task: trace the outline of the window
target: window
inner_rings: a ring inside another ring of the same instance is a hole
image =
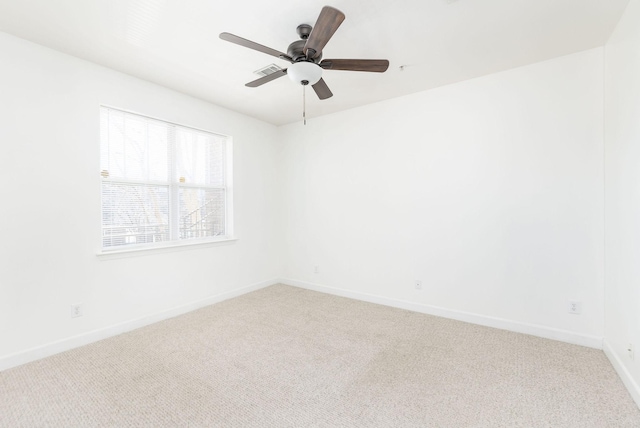
[[[111,250],[134,246],[146,248],[174,243],[209,241],[231,237],[230,206],[230,188],[231,143],[227,137],[106,107],[101,107],[101,146],[102,250]]]

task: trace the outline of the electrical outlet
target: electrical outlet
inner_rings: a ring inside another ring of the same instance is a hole
[[[319,273],[319,265],[315,265],[314,268],[314,273],[317,274]]]
[[[635,356],[634,353],[634,345],[631,343],[628,344],[628,350],[627,348],[629,358],[633,361]]]
[[[420,280],[416,280],[414,283],[414,288],[417,290],[422,290],[422,281]]]
[[[577,301],[569,301],[568,304],[568,313],[573,314],[581,314],[582,309],[582,305],[581,302]]]
[[[72,304],[71,307],[71,318],[74,318],[82,316],[83,314],[82,304],[78,303],[79,304]]]

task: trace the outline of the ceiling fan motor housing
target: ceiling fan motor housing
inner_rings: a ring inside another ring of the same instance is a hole
[[[287,50],[287,53],[293,60],[295,62],[306,59],[306,55],[302,52],[306,42],[305,40],[297,40],[290,44]]]
[[[287,55],[291,57],[294,62],[303,61],[312,61],[317,63],[321,60],[322,56],[322,52],[317,53],[311,58],[307,58],[306,54],[303,51],[307,40],[297,40],[290,44],[287,50]]]

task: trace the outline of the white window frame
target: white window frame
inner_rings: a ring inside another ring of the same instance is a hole
[[[174,146],[168,151],[174,155],[170,162],[168,174],[169,200],[169,220],[170,240],[154,243],[132,244],[108,247],[103,247],[103,229],[102,216],[103,212],[102,189],[102,183],[106,181],[117,183],[148,184],[160,184],[152,181],[134,180],[103,177],[101,170],[99,188],[100,196],[99,249],[97,256],[123,255],[152,252],[158,252],[185,247],[214,245],[227,243],[238,240],[234,235],[233,208],[233,141],[231,136],[169,121],[132,111],[106,105],[100,105],[99,112],[101,116],[103,109],[115,110],[123,113],[135,115],[143,118],[161,122],[174,127],[178,127],[206,133],[225,138],[225,187],[181,183],[177,174],[177,169],[175,132],[171,132],[169,144]],[[221,236],[183,239],[179,239],[179,192],[181,188],[223,189],[224,193],[225,207],[225,234]],[[100,145],[104,144],[100,135]]]

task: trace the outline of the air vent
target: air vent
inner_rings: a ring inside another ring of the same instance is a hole
[[[266,76],[282,70],[282,68],[274,64],[271,64],[258,70],[254,71],[254,73],[262,77],[262,76]]]

